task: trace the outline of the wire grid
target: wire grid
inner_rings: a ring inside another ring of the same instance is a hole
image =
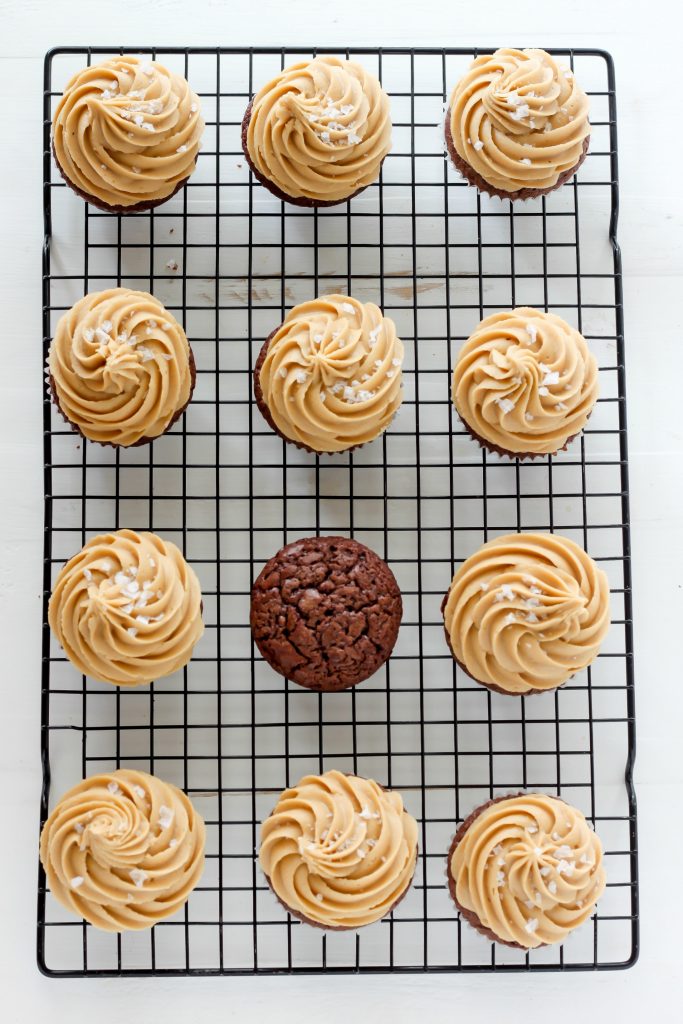
[[[600,969],[632,965],[638,950],[632,642],[621,280],[616,228],[618,198],[614,74],[610,56],[602,51],[561,51],[591,95],[592,148],[576,180],[546,198],[515,205],[481,196],[443,159],[443,102],[476,50],[345,50],[377,73],[391,97],[395,141],[378,182],[350,203],[316,212],[283,205],[252,179],[240,148],[240,121],[252,92],[283,66],[321,51],[290,49],[57,48],[46,56],[44,107],[44,355],[59,315],[84,293],[117,284],[152,291],[184,323],[198,363],[196,394],[182,421],[152,445],[121,452],[84,443],[65,426],[45,395],[45,608],[57,569],[93,535],[121,527],[154,530],[179,544],[202,581],[206,632],[189,667],[156,684],[126,691],[77,676],[43,623],[42,748],[44,771],[41,824],[53,799],[88,774],[122,766],[152,771],[184,788],[207,820],[207,872],[182,913],[146,932],[111,936],[74,919],[60,908],[39,876],[38,963],[53,975]],[[607,572],[611,582],[612,627],[599,659],[560,691],[526,700],[492,694],[455,668],[445,643],[439,606],[454,571],[481,543],[502,532],[554,529],[580,542]],[[418,868],[411,891],[389,918],[357,933],[324,933],[291,920],[269,892],[257,863],[259,825],[283,787],[335,766],[400,789],[421,830]],[[445,854],[456,826],[480,801],[522,788],[558,793],[585,812],[605,844],[609,884],[596,916],[563,945],[525,953],[492,945],[459,920],[445,889]],[[150,214],[120,218],[84,206],[62,183],[50,157],[50,120],[63,83],[85,63],[121,52],[145,52],[185,75],[200,95],[208,129],[196,172],[181,194]],[[317,458],[286,445],[268,429],[252,402],[251,369],[263,340],[295,303],[335,290],[376,302],[395,320],[406,348],[404,403],[384,437],[351,454]],[[391,662],[360,687],[340,694],[319,695],[283,681],[255,653],[248,624],[250,586],[265,560],[286,542],[317,533],[350,534],[388,558],[403,592],[406,613]],[[583,330],[600,363],[601,397],[585,433],[559,456],[522,463],[485,454],[466,435],[449,400],[453,356],[484,314],[523,303],[555,311]]]

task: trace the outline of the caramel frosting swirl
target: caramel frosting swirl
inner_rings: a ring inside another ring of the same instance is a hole
[[[558,798],[539,793],[527,793],[493,802],[476,814],[451,854],[449,868],[455,887],[456,902],[466,911],[472,912],[484,927],[491,930],[501,941],[529,948],[563,942],[571,932],[592,915],[605,887],[602,846],[581,812]]]
[[[64,175],[85,194],[110,207],[130,207],[142,202],[158,202],[170,196],[194,171],[204,126],[197,97],[185,80],[156,62],[142,61],[134,56],[122,56],[82,69],[68,83],[53,117],[53,142],[56,159]]]
[[[389,100],[377,79],[358,63],[331,56],[321,56],[309,61],[292,65],[264,86],[253,98],[246,140],[249,157],[257,171],[288,196],[326,202],[343,201],[378,178],[381,164],[391,147],[391,128]]]
[[[45,822],[40,839],[40,855],[52,895],[66,908],[102,930],[118,932],[148,928],[182,908],[201,876],[204,864],[205,825],[187,796],[173,785],[141,771],[119,770],[85,779],[64,795]]]
[[[271,815],[263,822],[261,832],[260,864],[276,896],[295,916],[330,929],[353,929],[376,921],[388,914],[409,888],[415,869],[417,854],[417,822],[405,809],[399,793],[385,790],[376,782],[333,770],[319,776],[306,776],[293,788],[283,791]]]
[[[71,662],[83,673],[97,680],[123,686],[141,685],[170,674],[188,663],[204,629],[201,614],[202,598],[198,579],[175,545],[152,533],[138,534],[131,530],[120,530],[114,533],[95,537],[62,568],[56,579],[49,604],[48,618],[52,631]]]
[[[49,353],[48,366],[55,397],[62,413],[86,438],[104,444],[130,446],[162,435],[190,401],[193,384],[190,348],[183,328],[158,300],[148,293],[122,288],[87,294],[60,318]]]
[[[599,388],[597,363],[582,335],[558,316],[531,308],[520,307],[509,311],[496,313],[483,320],[461,349],[453,374],[452,397],[458,413],[482,442],[515,454],[554,454],[584,428],[596,402]]]
[[[607,576],[578,544],[560,535],[527,533],[500,536],[483,545],[475,554],[467,558],[455,575],[443,606],[445,630],[453,655],[475,680],[510,694],[523,694],[556,688],[595,660],[610,625],[609,586]]]
[[[582,159],[585,139],[590,135],[588,98],[576,81],[572,71],[561,68],[552,56],[540,49],[499,49],[494,54],[478,56],[451,93],[449,113],[451,135],[457,154],[494,188],[511,193],[527,188],[546,189],[554,187],[562,174],[577,166]]]
[[[343,451],[371,441],[386,429],[402,401],[402,366],[404,351],[393,321],[382,313],[376,305],[340,295],[329,295],[295,306],[271,338],[258,378],[263,399],[278,431],[294,443],[317,452]]]

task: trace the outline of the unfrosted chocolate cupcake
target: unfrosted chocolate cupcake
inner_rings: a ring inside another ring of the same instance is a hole
[[[126,55],[84,68],[69,81],[54,114],[52,136],[53,155],[61,175],[74,192],[91,204],[107,212],[122,214],[140,212],[151,209],[166,201],[184,185],[194,170],[204,127],[198,98],[185,79],[157,63]]]
[[[182,326],[153,295],[125,288],[115,288],[88,294],[63,315],[58,323],[48,356],[48,375],[52,399],[66,421],[86,439],[114,447],[130,447],[147,443],[164,434],[179,418],[189,403],[194,388],[196,373],[193,355]]]
[[[609,583],[606,575],[579,545],[560,535],[527,533],[500,536],[485,544],[457,570],[442,605],[446,638],[455,661],[477,682],[496,692],[511,695],[526,695],[554,690],[595,660],[610,626]]]
[[[283,323],[265,340],[254,370],[254,391],[257,404],[267,423],[285,440],[308,451],[319,454],[347,451],[372,441],[388,427],[402,401],[402,369],[404,349],[393,321],[372,303],[363,303],[345,295],[328,295],[294,306]]]
[[[334,206],[356,195],[379,177],[381,165],[391,146],[389,99],[376,77],[356,62],[325,55],[293,65],[283,71],[260,89],[247,108],[242,125],[242,145],[248,163],[258,180],[278,198],[296,205],[310,207]]]
[[[572,178],[587,155],[590,133],[588,98],[577,82],[572,71],[562,66],[543,49],[522,50],[503,48],[475,59],[453,90],[445,118],[445,135],[448,152],[456,167],[469,182],[487,194],[513,200],[533,198],[553,191]]]
[[[354,686],[373,675],[390,656],[396,642],[402,615],[401,593],[392,571],[378,555],[357,541],[341,537],[310,537],[288,544],[267,562],[252,587],[250,620],[253,637],[262,655],[275,671],[301,685],[317,691],[334,692]]]
[[[459,352],[453,374],[452,391],[453,402],[469,434],[482,446],[495,453],[523,459],[556,453],[564,449],[584,428],[597,401],[599,386],[597,362],[582,335],[557,315],[526,307],[493,314],[482,321]]]
[[[353,930],[380,920],[392,911],[408,891],[415,871],[418,848],[418,830],[416,820],[405,810],[400,793],[386,790],[374,781],[332,770],[320,776],[306,776],[294,787],[282,792],[272,813],[262,824],[259,860],[267,881],[278,900],[290,914],[307,924],[330,930]]]
[[[448,853],[446,872],[450,894],[462,917],[486,938],[510,947],[526,950],[562,942],[592,915],[605,887],[602,845],[581,812],[557,797],[539,793],[520,793],[494,799],[476,808],[457,830]]]

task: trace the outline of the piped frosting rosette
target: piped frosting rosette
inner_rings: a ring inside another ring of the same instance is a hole
[[[170,674],[188,663],[204,629],[201,614],[202,598],[198,579],[176,546],[154,534],[122,530],[95,537],[63,567],[56,579],[49,604],[48,618],[52,631],[71,662],[83,673],[97,680],[123,686],[141,685]]]
[[[455,838],[449,857],[447,875],[456,904],[478,930],[490,931],[499,941],[528,949],[561,942],[592,915],[605,886],[602,845],[581,812],[558,798],[538,793],[527,793],[495,801],[475,812]]]
[[[261,88],[252,101],[246,135],[246,150],[254,169],[287,197],[326,203],[341,202],[377,179],[381,164],[391,147],[391,128],[389,100],[377,79],[360,64],[330,56],[321,56],[312,60],[292,65]]]
[[[300,304],[291,310],[283,323],[268,340],[266,354],[256,371],[257,396],[278,432],[293,443],[316,452],[336,452],[356,447],[372,440],[386,429],[402,401],[402,369],[404,350],[393,321],[375,305],[340,295],[330,295]]]
[[[63,906],[102,930],[118,932],[148,928],[181,908],[200,879],[204,864],[205,825],[187,796],[178,788],[142,771],[120,770],[87,778],[67,792],[57,804],[44,825],[39,852],[51,893]]]
[[[204,126],[198,98],[184,79],[157,63],[131,56],[121,56],[83,69],[70,80],[53,117],[53,148],[60,170],[69,182],[102,208],[134,207],[139,204],[154,205],[169,197],[194,171]]]
[[[529,533],[500,536],[488,542],[464,562],[454,577],[443,604],[444,623],[447,639],[454,657],[476,681],[508,694],[525,694],[555,689],[595,660],[610,625],[609,586],[607,576],[582,548],[567,538],[558,535]]]
[[[554,188],[566,174],[576,168],[585,154],[585,143],[590,133],[588,98],[570,69],[560,66],[552,56],[540,49],[519,50],[504,48],[490,54],[477,57],[451,93],[447,121],[451,139],[457,155],[494,189],[508,194],[527,189],[546,191]]]
[[[457,411],[474,436],[493,450],[515,455],[554,454],[585,427],[597,399],[599,387],[597,363],[582,335],[557,315],[519,306],[513,310],[496,313],[484,319],[460,350],[453,375],[452,395]]]
[[[274,893],[291,913],[309,923],[332,929],[353,929],[376,921],[385,916],[403,896],[411,883],[417,858],[417,823],[404,808],[400,794],[385,790],[373,781],[331,770],[321,776],[306,776],[294,787],[282,793],[271,815],[263,822],[261,832],[260,864]]]
[[[48,371],[54,399],[63,415],[86,438],[103,444],[129,446],[161,436],[179,416],[190,400],[194,382],[194,364],[184,329],[153,295],[124,288],[115,288],[88,294],[63,315],[58,323],[48,356]]]

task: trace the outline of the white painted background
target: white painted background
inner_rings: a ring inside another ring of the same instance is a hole
[[[683,909],[683,763],[680,738],[683,706],[680,638],[683,627],[683,458],[680,367],[683,319],[683,140],[676,35],[683,26],[678,2],[507,0],[344,0],[335,4],[298,0],[150,0],[134,3],[123,0],[0,0],[0,325],[0,620],[1,626],[0,787],[0,1011],[4,1022],[121,1021],[288,1021],[417,1020],[421,1014],[437,1021],[503,1019],[507,1024],[551,1017],[553,1024],[612,1016],[627,1024],[649,1014],[674,1022],[681,1012],[680,922]],[[41,238],[41,98],[43,53],[53,45],[107,45],[482,45],[599,46],[614,53],[617,72],[621,189],[620,239],[624,253],[629,416],[631,460],[638,735],[637,780],[640,812],[642,951],[640,963],[628,973],[573,976],[181,979],[52,981],[38,975],[34,954],[37,817],[39,786],[39,638],[42,537],[40,252]]]

